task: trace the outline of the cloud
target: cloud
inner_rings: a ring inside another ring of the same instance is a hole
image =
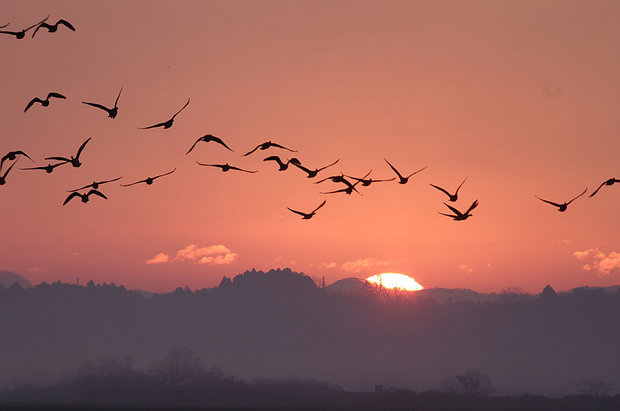
[[[31,272],[42,272],[47,271],[37,266],[32,266],[34,267],[30,267],[28,271]]]
[[[169,254],[159,253],[152,259],[146,261],[147,264],[151,264],[164,263],[176,261],[192,261],[201,264],[210,264],[221,265],[230,264],[235,261],[238,257],[237,253],[232,252],[229,248],[223,245],[214,245],[201,247],[196,244],[190,244],[177,251],[174,258],[170,258]]]
[[[585,262],[583,269],[587,271],[595,271],[599,273],[599,276],[605,276],[610,275],[613,270],[620,270],[620,252],[612,251],[606,254],[597,248],[594,248],[583,251],[576,251],[572,254],[579,260]]]
[[[396,263],[392,260],[384,260],[384,261],[369,257],[368,257],[364,259],[360,259],[353,261],[349,261],[342,264],[341,267],[342,270],[357,273],[369,270],[369,269],[379,267],[383,267]]]
[[[473,268],[469,267],[468,265],[462,264],[458,266],[460,267],[459,268],[464,271],[468,274],[472,272],[473,272]]]
[[[153,258],[146,261],[146,264],[154,264],[165,263],[169,261],[169,257],[167,254],[161,253],[157,253]]]
[[[331,269],[335,268],[339,265],[335,262],[328,262],[326,263],[322,263],[317,266],[320,268],[322,268]]]

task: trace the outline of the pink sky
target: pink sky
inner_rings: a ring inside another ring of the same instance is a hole
[[[9,29],[21,29],[50,14],[50,23],[64,17],[78,30],[39,31],[35,38],[0,37],[3,52],[0,151],[23,150],[42,166],[47,156],[72,154],[86,138],[93,137],[82,154],[82,168],[60,167],[51,174],[17,170],[33,164],[22,158],[0,188],[2,224],[1,269],[17,272],[33,282],[91,280],[160,291],[186,285],[195,288],[216,286],[223,275],[231,276],[252,268],[288,267],[329,283],[350,276],[364,277],[386,271],[409,274],[426,287],[465,287],[486,292],[514,286],[536,293],[549,283],[557,289],[620,283],[620,185],[603,188],[595,198],[581,197],[563,214],[534,198],[534,194],[561,203],[609,178],[619,177],[620,47],[620,2],[604,1],[423,1],[393,2],[377,1],[117,2],[44,1],[3,3],[0,25],[10,21]],[[271,154],[289,156],[277,148],[239,156],[268,139],[300,151],[294,155],[312,168],[341,160],[318,177],[341,173],[363,176],[371,168],[373,178],[393,177],[384,157],[405,172],[429,166],[405,185],[382,183],[360,189],[363,196],[319,193],[342,187],[330,182],[315,185],[296,168],[281,172],[261,159]],[[117,182],[100,187],[109,199],[93,198],[87,205],[75,200],[62,207],[68,189],[120,176],[125,184],[176,168],[177,172],[148,186],[120,187]],[[454,189],[466,176],[456,207],[465,210],[476,198],[481,203],[470,219],[458,223],[438,214],[447,198],[428,183]],[[80,103],[88,100],[110,106],[123,85],[117,119]],[[68,97],[22,112],[28,100],[53,90]],[[184,154],[197,138],[208,133],[221,137],[235,152],[202,142],[188,155]],[[191,103],[170,129],[137,130],[168,119],[190,97]],[[194,163],[230,163],[259,173],[224,173]],[[307,222],[285,208],[310,211],[326,198],[328,203]]]

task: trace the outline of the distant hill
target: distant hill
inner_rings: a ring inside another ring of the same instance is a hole
[[[16,282],[23,288],[31,288],[32,284],[25,278],[15,273],[7,271],[0,271],[0,283],[6,288],[10,287]]]

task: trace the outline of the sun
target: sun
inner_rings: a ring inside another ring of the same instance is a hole
[[[369,283],[379,284],[388,289],[397,288],[409,291],[418,291],[425,288],[417,282],[411,277],[403,274],[397,273],[382,273],[375,275],[371,276],[366,279]]]

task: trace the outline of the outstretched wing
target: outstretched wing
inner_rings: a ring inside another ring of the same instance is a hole
[[[317,171],[321,171],[338,163],[339,161],[339,159],[336,160],[336,161],[328,165],[318,169]]]
[[[68,195],[68,196],[63,203],[63,206],[67,204],[70,200],[76,197],[81,197],[81,195],[80,194],[76,192],[72,192],[72,193]]]
[[[479,203],[477,199],[476,199],[464,214],[466,215],[468,214],[479,205]]]
[[[431,186],[439,190],[444,193],[450,197],[451,197],[451,194],[446,190],[440,187],[433,184],[428,184]]]
[[[231,170],[236,170],[248,173],[255,173],[258,171],[252,171],[243,169],[233,166],[229,166]]]
[[[75,29],[73,25],[72,25],[67,21],[63,19],[61,19],[55,24],[57,25],[61,24],[65,26],[70,29],[70,30],[75,31]]]
[[[7,178],[6,177],[13,167],[13,166],[18,162],[16,161],[11,164],[11,165],[4,174],[3,177],[3,178]]]
[[[66,163],[71,161],[71,160],[64,157],[46,157],[45,160],[51,160],[62,161]]]
[[[279,148],[287,150],[293,152],[297,152],[297,150],[293,150],[276,143],[271,143],[270,146]]]
[[[144,180],[140,180],[129,184],[120,184],[120,186],[127,187],[141,183],[145,182],[148,180],[146,179],[142,179]]]
[[[187,152],[186,155],[188,154],[194,149],[198,142],[199,142],[204,139],[202,138],[204,137],[201,137],[197,139],[190,148]]]
[[[313,174],[312,173],[312,171],[302,165],[301,164],[300,162],[296,162],[290,161],[291,165],[292,164],[301,170],[305,172],[309,175]]]
[[[464,214],[460,212],[460,211],[453,207],[449,205],[444,202],[443,204],[451,210],[455,215],[460,216],[464,215]]]
[[[390,167],[397,175],[400,179],[404,178],[402,176],[394,166],[386,159],[384,159]]]
[[[169,175],[176,171],[176,169],[175,167],[172,171],[159,175],[156,176],[151,179],[154,179],[165,176]]]
[[[78,159],[80,157],[81,153],[86,145],[91,139],[93,137],[89,137],[79,148],[78,150],[75,158]]]
[[[426,169],[429,166],[426,166],[408,175],[406,178],[409,178],[418,173]]]
[[[122,86],[119,92],[115,101],[114,107],[117,108],[117,105],[121,94],[123,90],[123,86]]]
[[[92,194],[96,195],[105,199],[107,199],[107,198],[104,194],[97,190],[91,189],[87,194],[87,196],[90,196]]]
[[[259,144],[259,145],[255,147],[255,148],[248,152],[242,155],[243,156],[247,156],[251,154],[257,150],[262,144]]]
[[[220,168],[224,166],[216,164],[211,164],[201,163],[197,161],[196,162],[197,164],[201,166],[219,167],[220,167]]]
[[[41,103],[44,100],[42,100],[37,97],[35,97],[28,103],[24,110],[25,113],[35,102],[37,102]]]
[[[536,195],[535,196],[535,197],[544,202],[557,207],[561,207],[561,205],[547,200],[541,198]]]
[[[184,106],[178,111],[173,115],[171,119],[173,119],[182,111],[188,106],[190,102],[190,98],[188,98],[188,99]]]
[[[16,155],[22,155],[26,157],[32,161],[33,161],[26,153],[20,150],[12,152]]]
[[[100,104],[88,102],[83,102],[83,104],[84,104],[98,108],[107,112],[108,112],[111,110],[106,107]]]
[[[63,99],[65,99],[67,98],[63,95],[59,93],[55,92],[49,92],[47,98],[48,99],[52,97]]]
[[[153,128],[165,126],[165,125],[167,122],[168,121],[160,123],[151,126],[140,128],[138,129],[151,129]]]
[[[123,177],[121,176],[120,177],[113,179],[109,180],[105,180],[98,183],[100,184],[103,184],[111,182],[114,182],[119,180]]]
[[[312,213],[315,213],[317,211],[326,204],[326,200],[324,200],[321,204],[312,211]]]
[[[296,210],[290,209],[292,208],[287,207],[287,209],[294,213],[298,214],[305,217],[307,214]]]
[[[467,179],[468,178],[465,178],[462,183],[458,186],[455,192],[455,196],[457,196],[459,191],[461,187]]]
[[[568,200],[567,205],[571,203],[578,198],[585,194],[587,190],[587,187],[586,187],[583,192],[582,192],[578,195],[569,201]]]
[[[439,214],[449,217],[453,218],[453,219],[458,216],[455,215],[452,215],[440,212],[439,213]]]
[[[34,37],[34,35],[41,25],[45,24],[44,23],[50,16],[48,15],[47,17],[37,23],[34,24],[23,30],[26,32],[36,26],[38,26],[35,30],[32,37]],[[46,24],[44,25],[49,27],[49,25]]]
[[[223,146],[229,150],[232,151],[235,151],[225,144],[223,140],[218,137],[211,135],[209,135],[208,139],[211,141],[213,141]],[[205,137],[207,137],[206,135]]]
[[[273,161],[277,162],[278,165],[282,166],[284,165],[280,158],[277,156],[269,156],[262,160],[265,161]]]
[[[606,183],[606,181],[602,183],[601,183],[597,189],[589,196],[590,198],[594,196]]]

